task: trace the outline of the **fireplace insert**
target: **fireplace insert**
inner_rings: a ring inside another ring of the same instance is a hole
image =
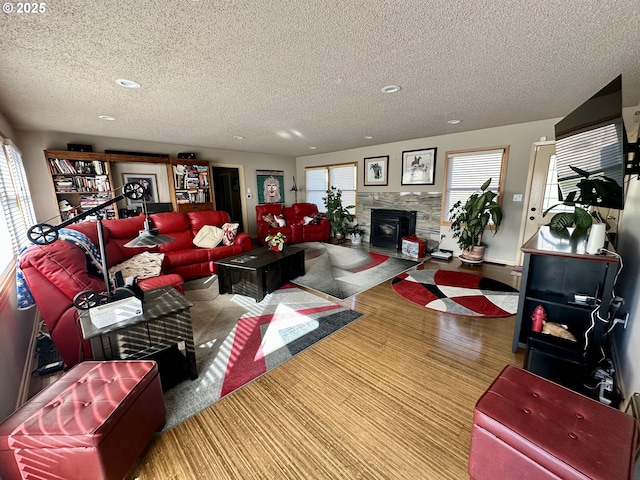
[[[377,247],[399,249],[401,249],[402,237],[415,234],[417,211],[411,211],[391,209],[372,209],[371,214],[371,232],[370,241],[372,245]]]

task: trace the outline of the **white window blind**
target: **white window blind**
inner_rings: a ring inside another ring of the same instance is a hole
[[[502,179],[503,175],[503,169],[506,169],[506,149],[481,150],[461,152],[446,152],[446,188],[442,216],[443,221],[449,223],[449,212],[457,201],[465,202],[470,195],[479,190],[483,183],[488,179],[492,179],[489,189],[497,193],[503,191]]]
[[[318,167],[309,167],[305,169],[306,177],[306,201],[317,205],[320,212],[326,211],[323,198],[330,187],[334,187],[342,191],[342,202],[344,206],[352,205],[356,205],[356,196],[357,164],[353,163],[348,164],[324,166]],[[355,216],[355,207],[349,211]]]
[[[13,258],[17,256],[21,248],[29,244],[27,237],[27,230],[36,223],[34,211],[27,180],[20,152],[11,144],[6,139],[0,152],[0,204],[3,214],[3,220],[0,224],[2,231],[0,243],[0,268],[6,267]]]

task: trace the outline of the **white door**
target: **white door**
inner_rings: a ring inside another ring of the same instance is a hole
[[[549,179],[549,169],[552,159],[555,155],[555,142],[535,142],[532,147],[527,184],[525,192],[523,215],[521,225],[520,238],[518,244],[518,250],[516,256],[516,265],[522,265],[522,253],[520,249],[521,245],[533,236],[537,231],[541,225],[545,225],[549,222],[549,218],[542,216],[544,209],[545,197],[555,197],[554,192],[550,192],[550,189],[557,188],[557,179]]]

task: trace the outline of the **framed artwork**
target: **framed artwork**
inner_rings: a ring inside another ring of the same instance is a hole
[[[388,185],[388,172],[389,156],[380,156],[376,157],[372,157],[364,158],[364,186],[370,186],[380,185],[384,186]]]
[[[434,179],[437,148],[429,148],[427,149],[421,149],[417,150],[403,151],[402,156],[402,185],[434,185]]]
[[[257,182],[258,204],[279,203],[284,203],[284,171],[268,170],[256,170]]]
[[[147,203],[158,203],[158,190],[156,176],[155,174],[122,173],[123,180],[123,184],[130,183],[138,183],[142,185],[145,190],[143,200]],[[138,201],[127,198],[127,206],[142,206],[142,201]]]

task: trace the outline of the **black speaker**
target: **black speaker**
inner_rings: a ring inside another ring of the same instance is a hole
[[[93,150],[92,145],[75,144],[69,143],[68,142],[67,147],[69,151],[84,152],[93,152]]]
[[[178,153],[178,158],[183,159],[196,159],[196,153],[192,152],[184,152],[182,153]]]

